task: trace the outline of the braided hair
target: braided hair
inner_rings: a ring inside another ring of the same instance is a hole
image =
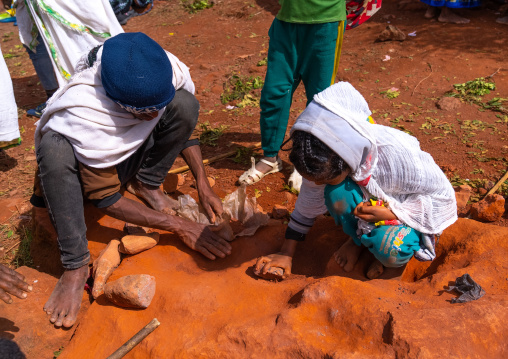
[[[291,136],[292,146],[289,158],[295,167],[297,171],[305,177],[311,178],[318,181],[329,181],[341,175],[343,171],[349,169],[347,163],[337,154],[333,151],[324,143],[315,136],[305,131],[295,130]]]

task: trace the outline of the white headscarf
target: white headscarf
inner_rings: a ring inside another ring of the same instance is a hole
[[[430,234],[440,233],[457,220],[457,209],[454,191],[449,181],[430,155],[421,150],[417,139],[397,129],[369,123],[366,119],[371,113],[363,96],[349,83],[340,82],[315,95],[313,101],[300,116],[291,131],[300,130],[312,133],[344,159],[352,169],[351,178],[359,184],[367,197],[373,196],[383,200],[400,220],[409,226],[423,233]]]

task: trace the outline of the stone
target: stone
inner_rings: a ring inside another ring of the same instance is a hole
[[[268,273],[263,273],[260,271],[255,271],[254,273],[259,277],[268,280],[274,280],[278,281],[283,279],[284,271],[284,269],[279,267],[272,267],[266,272]]]
[[[385,30],[384,29],[378,37],[376,41],[382,41],[380,42],[392,40],[399,41],[404,41],[406,38],[406,34],[396,27],[396,26],[392,25],[388,25]]]
[[[289,212],[287,208],[281,205],[279,205],[275,204],[272,210],[272,218],[277,219],[281,219],[288,218],[289,216]]]
[[[461,186],[454,187],[457,204],[457,210],[458,214],[466,214],[467,210],[466,210],[469,199],[471,195],[472,188],[468,185],[459,185]]]
[[[447,111],[455,111],[461,107],[462,106],[462,102],[457,98],[453,97],[442,97],[436,104],[437,107],[442,110]]]
[[[104,287],[106,282],[115,269],[118,267],[121,261],[121,256],[119,250],[120,241],[116,239],[112,239],[108,244],[106,248],[102,251],[97,259],[93,263],[93,272],[94,283],[92,291],[92,295],[95,299],[104,293]]]
[[[137,275],[128,275],[120,278],[107,284],[104,289],[105,294],[108,300],[118,306],[128,308],[139,308],[144,309],[149,306],[155,294],[156,284],[155,277],[145,274],[141,274]]]
[[[137,234],[124,236],[121,240],[121,242],[118,249],[120,253],[128,254],[133,255],[142,252],[151,248],[157,245],[159,241],[159,233],[155,232],[150,233],[139,233]]]
[[[492,195],[487,195],[484,199],[472,205],[471,210],[471,214],[473,218],[480,221],[493,222],[497,221],[501,218],[505,211],[505,199],[501,195],[495,194],[490,194]]]
[[[140,226],[126,222],[123,230],[126,234],[131,235],[141,234],[145,234],[149,231],[147,231],[148,228]]]
[[[179,178],[180,174],[167,174],[165,179],[162,185],[163,189],[166,193],[172,193],[176,191],[180,185],[179,184],[180,179]]]

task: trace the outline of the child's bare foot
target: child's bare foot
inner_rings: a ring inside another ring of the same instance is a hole
[[[44,310],[50,317],[50,321],[57,327],[63,326],[68,328],[73,326],[76,321],[79,311],[83,294],[84,286],[88,277],[89,270],[87,265],[74,270],[66,270],[57,283],[49,299],[44,306]]]
[[[178,206],[178,201],[175,200],[164,194],[160,187],[148,185],[141,182],[136,179],[132,179],[127,183],[126,188],[129,192],[141,198],[147,202],[154,210],[167,214],[171,215],[175,215],[175,210]]]
[[[362,247],[355,244],[352,238],[349,238],[347,242],[342,245],[339,250],[334,253],[334,257],[336,262],[343,268],[345,272],[349,272],[353,270],[355,265],[356,264],[363,249]]]
[[[371,264],[368,269],[366,275],[368,279],[374,279],[379,277],[384,271],[384,267],[380,261],[376,259],[371,263]]]
[[[439,8],[437,7],[432,6],[428,6],[426,12],[424,16],[425,18],[430,19],[436,16],[438,13]]]
[[[257,162],[255,167],[256,167],[257,170],[263,173],[266,173],[273,169],[273,168],[263,162],[259,161],[260,162]],[[276,161],[276,157],[262,157],[267,161],[273,163]]]
[[[438,19],[439,22],[448,23],[462,24],[466,24],[470,22],[470,20],[462,17],[453,12],[452,11],[451,9],[444,7],[443,7],[441,11],[441,13]]]

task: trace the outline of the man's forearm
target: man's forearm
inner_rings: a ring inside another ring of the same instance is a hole
[[[201,151],[199,145],[196,145],[185,148],[181,153],[182,157],[188,165],[198,185],[198,189],[201,183],[208,183],[205,169],[203,163]]]
[[[116,203],[102,209],[103,213],[120,220],[142,226],[169,231],[178,232],[182,227],[185,220],[175,216],[173,216],[159,212],[147,207],[143,204],[124,197],[121,197]]]

